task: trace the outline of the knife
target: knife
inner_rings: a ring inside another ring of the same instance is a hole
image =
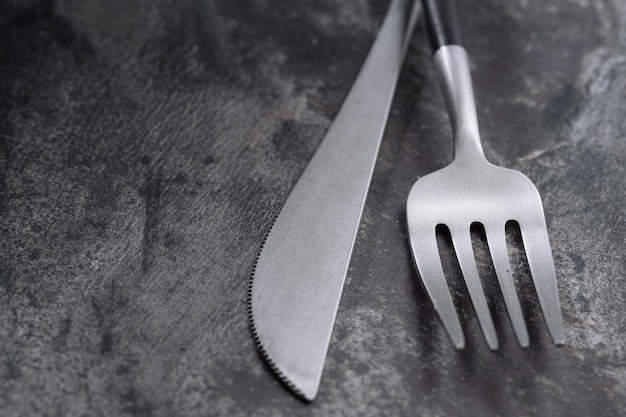
[[[339,112],[318,149],[288,197],[262,247],[253,272],[248,295],[249,314],[252,333],[261,354],[277,377],[299,397],[311,402],[317,394],[334,322],[366,197],[399,73],[419,11],[419,0],[393,0],[374,43],[357,78]]]

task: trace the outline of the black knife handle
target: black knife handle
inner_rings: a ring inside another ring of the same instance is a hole
[[[462,46],[462,42],[455,0],[422,0],[428,35],[433,54],[441,47],[447,45],[457,45]]]

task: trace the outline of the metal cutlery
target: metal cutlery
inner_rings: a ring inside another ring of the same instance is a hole
[[[351,90],[320,146],[288,197],[263,246],[256,264],[249,291],[249,317],[254,338],[263,357],[280,380],[301,398],[310,401],[316,396],[339,302],[365,200],[398,77],[419,10],[419,2],[412,0],[393,0],[381,29]]]
[[[536,188],[527,177],[516,171],[495,166],[486,160],[480,142],[476,112],[467,54],[462,45],[454,1],[422,0],[435,68],[448,110],[454,139],[454,161],[445,168],[420,178],[410,190],[407,205],[407,222],[413,258],[424,286],[455,346],[460,349],[465,345],[464,335],[445,278],[436,239],[436,227],[444,224],[449,230],[462,274],[482,332],[490,349],[498,349],[498,340],[477,269],[469,228],[476,223],[483,226],[505,305],[519,344],[524,347],[529,346],[529,337],[510,269],[505,238],[505,224],[510,221],[518,222],[535,288],[548,330],[555,344],[564,344],[564,333],[554,266],[541,199]]]

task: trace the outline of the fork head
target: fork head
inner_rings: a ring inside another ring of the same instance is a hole
[[[511,274],[505,239],[505,224],[510,221],[515,221],[519,224],[531,274],[548,329],[555,344],[563,344],[564,335],[553,261],[549,243],[541,199],[536,188],[528,178],[519,172],[492,165],[479,154],[465,158],[458,158],[449,166],[419,179],[411,189],[407,204],[407,217],[411,251],[422,281],[447,331],[457,348],[462,349],[465,343],[460,323],[450,295],[439,255],[435,230],[438,225],[444,225],[448,227],[467,289],[483,333],[490,349],[497,349],[498,342],[494,326],[478,274],[471,241],[470,228],[473,223],[483,224],[492,260],[504,301],[516,336],[521,346],[529,346],[529,337]]]

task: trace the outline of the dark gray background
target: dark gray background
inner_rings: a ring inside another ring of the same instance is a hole
[[[471,61],[485,152],[492,162],[522,171],[534,181],[543,196],[565,319],[567,346],[552,346],[538,309],[514,232],[511,250],[533,343],[526,351],[518,347],[504,313],[484,247],[478,242],[479,261],[494,312],[502,349],[491,353],[484,343],[465,292],[457,279],[450,280],[468,338],[466,351],[455,351],[421,286],[411,263],[405,224],[405,201],[414,180],[447,164],[451,158],[451,135],[444,106],[433,72],[422,22],[418,25],[401,78],[373,180],[337,320],[318,398],[310,405],[297,400],[276,381],[255,350],[246,318],[246,292],[255,257],[275,215],[329,126],[358,71],[386,11],[387,1],[151,0],[3,0],[0,11],[0,416],[457,416],[626,416],[625,210],[626,154],[626,7],[623,1],[555,1],[491,0],[460,2],[461,22]],[[458,267],[446,256],[446,268],[453,274]]]

